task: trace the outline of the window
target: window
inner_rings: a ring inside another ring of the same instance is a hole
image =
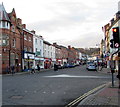
[[[40,50],[40,57],[41,55],[41,48]]]
[[[15,26],[13,24],[12,28],[12,32],[15,32]]]
[[[16,39],[14,37],[12,41],[12,46],[15,47],[16,45]]]
[[[36,47],[36,51],[37,53],[37,49]]]
[[[9,45],[9,36],[5,34],[3,34],[0,41],[1,41],[0,45],[5,46]]]
[[[37,44],[37,39],[35,39],[35,43]]]
[[[2,21],[0,21],[0,28],[2,28]]]
[[[29,51],[30,52],[32,52],[32,48],[30,46]]]
[[[24,40],[27,40],[27,35],[24,35]]]
[[[41,39],[40,41],[40,45],[43,45],[41,43]]]
[[[29,41],[32,41],[32,39],[33,38],[29,37]]]
[[[24,51],[27,51],[27,47],[25,45],[24,47]]]
[[[2,44],[2,39],[0,37],[0,47]]]
[[[2,27],[5,27],[5,21],[2,22]]]

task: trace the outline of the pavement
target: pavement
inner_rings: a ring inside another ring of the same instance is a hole
[[[30,71],[23,71],[19,72],[15,72],[13,75],[18,75],[26,74],[30,74],[32,72]],[[35,73],[45,72],[48,71],[53,70],[53,68],[49,69],[40,69],[40,71],[35,70]],[[12,75],[11,73],[7,74],[2,74],[5,75]]]
[[[112,107],[120,107],[120,89],[118,88],[119,86],[119,80],[118,80],[114,82],[114,86],[112,86],[112,83],[107,83],[104,88],[101,89],[95,93],[88,96],[84,99],[78,104],[78,107],[80,106],[80,107],[84,105],[91,106],[99,106],[97,105]],[[98,71],[98,72],[103,73],[110,73],[110,69],[106,68],[105,67],[102,71]],[[113,75],[117,75],[117,71],[116,73]]]

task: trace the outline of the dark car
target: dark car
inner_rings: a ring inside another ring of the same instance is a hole
[[[76,66],[73,64],[68,64],[68,68],[72,68]]]

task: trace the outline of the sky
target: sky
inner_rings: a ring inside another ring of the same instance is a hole
[[[22,22],[24,25],[25,23],[28,30],[35,30],[37,35],[42,35],[45,40],[51,43],[51,44],[55,42],[59,45],[67,46],[70,45],[73,47],[79,48],[83,48],[96,47],[96,45],[100,46],[99,45],[101,41],[104,37],[104,35],[102,31],[102,26],[103,26],[110,22],[110,21],[118,10],[118,4],[119,0],[0,0],[0,3],[4,2],[3,3],[6,10],[9,14],[11,12],[14,7],[16,12],[17,18],[22,18]]]

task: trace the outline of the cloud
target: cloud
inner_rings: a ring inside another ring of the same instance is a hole
[[[76,46],[86,47],[93,46],[99,42],[100,44],[100,40],[103,36],[101,27],[108,23],[117,11],[118,0],[68,0],[29,0],[31,1],[25,0],[18,1],[14,0],[4,0],[5,8],[8,8],[5,10],[11,10],[12,12],[12,8],[15,8],[17,16],[23,19],[23,23],[27,23],[27,28],[30,30],[34,29],[36,31],[38,35],[42,35],[45,39],[51,42],[57,42],[64,45],[68,45],[70,44]]]
[[[74,40],[68,41],[62,41],[62,43],[66,46],[70,45],[78,48],[81,47],[85,48],[90,47],[95,47],[97,43],[98,44],[99,44],[101,39],[102,39],[102,35],[100,34],[95,33],[97,32],[90,32],[92,33],[87,33],[83,35],[81,35],[79,37],[72,39]],[[80,37],[82,36],[82,38]]]

